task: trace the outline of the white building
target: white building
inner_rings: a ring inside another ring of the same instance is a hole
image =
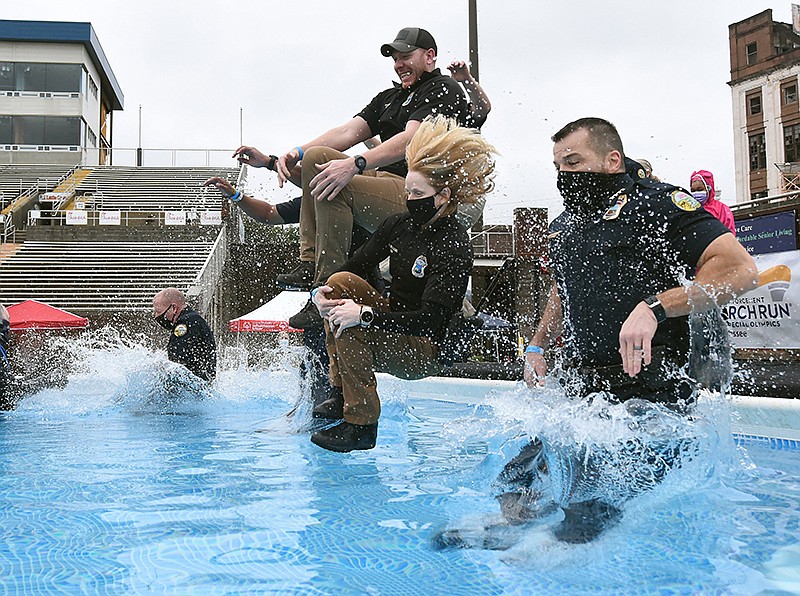
[[[0,163],[27,164],[45,163],[97,165],[107,163],[112,145],[112,111],[123,109],[124,96],[90,23],[0,20]]]

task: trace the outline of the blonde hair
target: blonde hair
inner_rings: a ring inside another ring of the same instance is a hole
[[[497,154],[496,149],[482,137],[479,131],[458,126],[455,120],[440,115],[424,120],[406,148],[406,159],[409,171],[414,171],[423,175],[435,189],[441,190],[447,187],[451,192],[450,200],[437,215],[441,217],[455,212],[459,204],[477,202],[480,197],[490,192],[494,187],[493,177],[495,162],[493,155]]]

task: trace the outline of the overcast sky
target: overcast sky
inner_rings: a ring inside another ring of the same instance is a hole
[[[432,32],[439,46],[439,67],[468,57],[467,0],[408,0],[404,2],[308,0],[301,2],[254,1],[239,3],[205,0],[191,2],[80,0],[30,0],[4,3],[1,19],[91,21],[125,96],[125,111],[114,113],[114,147],[137,147],[140,104],[142,108],[142,144],[144,148],[234,149],[239,146],[241,108],[244,143],[277,155],[352,117],[395,79],[391,61],[379,54],[380,44],[391,41],[402,26],[421,26]],[[496,190],[487,202],[486,223],[509,223],[515,206],[548,206],[550,219],[560,211],[549,137],[566,122],[588,115],[604,117],[617,124],[629,157],[650,159],[659,178],[685,186],[693,169],[711,169],[727,203],[735,203],[728,26],[771,7],[774,21],[791,22],[791,3],[727,0],[723,2],[626,0],[622,1],[478,0],[480,80],[494,106],[483,132],[501,153]],[[278,201],[292,197],[268,179],[259,187],[265,198]]]

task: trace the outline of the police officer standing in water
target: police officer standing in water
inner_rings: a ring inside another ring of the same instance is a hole
[[[690,344],[688,314],[707,310],[757,286],[757,270],[753,260],[725,226],[707,212],[697,200],[682,189],[647,178],[633,179],[626,171],[622,142],[614,125],[600,118],[583,118],[566,125],[552,137],[554,163],[558,173],[557,184],[566,209],[551,223],[548,239],[555,283],[541,320],[526,349],[524,379],[529,387],[543,385],[548,369],[545,353],[557,337],[563,337],[563,347],[557,359],[567,395],[579,399],[604,390],[613,404],[637,397],[685,413],[692,408],[696,382],[680,373],[688,362]],[[556,537],[567,542],[587,542],[622,514],[616,504],[595,500],[564,504],[565,518],[555,530]],[[504,470],[499,480],[507,482],[507,493],[499,495],[502,510],[519,512],[529,479],[542,471],[542,443],[535,439]],[[442,540],[445,546],[457,542],[452,535]],[[646,459],[641,452],[630,455],[641,463]]]
[[[155,295],[153,300],[154,318],[157,323],[170,332],[167,352],[169,360],[183,365],[196,376],[208,382],[214,381],[216,373],[216,345],[212,330],[200,314],[188,307],[185,296],[181,291],[175,288],[166,288]]]

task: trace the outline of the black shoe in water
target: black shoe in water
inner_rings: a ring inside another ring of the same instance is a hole
[[[599,500],[593,500],[572,504],[564,510],[565,518],[554,530],[555,537],[564,542],[577,544],[590,542],[603,532],[617,523],[622,516],[622,511],[614,506]]]
[[[318,446],[331,451],[340,452],[349,452],[353,450],[368,450],[375,447],[377,435],[378,422],[367,425],[357,425],[343,421],[339,424],[327,429],[316,432],[311,436],[311,441]]]
[[[332,387],[327,399],[314,407],[312,413],[313,418],[330,419],[343,419],[343,410],[344,404],[343,391],[341,387]]]
[[[276,280],[277,285],[283,289],[290,290],[307,291],[311,289],[315,274],[315,263],[303,261],[297,268],[288,273],[277,275]]]
[[[323,325],[323,320],[316,307],[310,299],[300,311],[288,319],[288,322],[291,327],[295,329],[308,329],[320,327]]]

